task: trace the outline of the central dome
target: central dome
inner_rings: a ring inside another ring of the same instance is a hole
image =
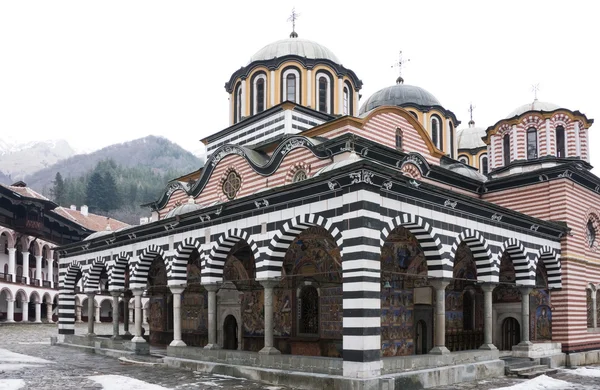
[[[485,147],[487,146],[482,138],[486,136],[486,131],[484,128],[476,127],[469,127],[469,128],[458,130],[457,135],[457,139],[458,149],[475,149]]]
[[[252,56],[249,62],[270,60],[274,58],[290,55],[294,55],[311,59],[324,59],[329,60],[337,64],[341,64],[339,60],[331,50],[320,44],[313,41],[296,38],[289,38],[274,42],[265,46]]]
[[[412,104],[422,106],[441,106],[441,104],[434,95],[422,88],[417,86],[402,84],[401,83],[382,89],[370,96],[361,107],[359,111],[359,116],[378,107],[383,106],[403,106],[407,104]]]

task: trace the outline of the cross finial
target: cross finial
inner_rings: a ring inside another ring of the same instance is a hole
[[[295,8],[296,7],[294,7],[290,16],[287,21],[291,21],[293,29],[291,35],[290,33],[290,38],[297,38],[298,36],[298,35],[295,31],[295,23],[298,18],[299,18],[300,14],[296,13]]]
[[[398,70],[398,76],[397,81],[396,79],[397,84],[403,84],[404,80],[402,77],[402,70],[405,65],[405,63],[410,61],[410,59],[404,60],[403,57],[403,52],[399,50],[399,54],[398,61],[394,63],[391,67],[393,68],[397,68]]]
[[[532,89],[531,89],[534,94],[534,101],[537,101],[538,99],[537,95],[539,90],[540,90],[539,83],[535,84],[532,84]]]
[[[469,127],[474,127],[475,123],[473,119],[473,112],[476,107],[471,103],[469,107],[470,119],[469,123]]]

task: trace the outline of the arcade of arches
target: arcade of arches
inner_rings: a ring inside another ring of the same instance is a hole
[[[201,285],[202,257],[196,248],[190,253],[187,266],[187,284],[178,287],[169,286],[167,266],[161,254],[154,256],[148,274],[148,284],[144,294],[149,299],[148,318],[148,334],[141,335],[152,344],[219,348],[259,352],[268,349],[272,353],[315,356],[342,357],[343,304],[341,253],[333,237],[322,227],[312,226],[299,233],[291,243],[283,259],[281,279],[271,286],[273,318],[267,320],[266,300],[267,286],[256,279],[254,254],[246,241],[240,239],[231,247],[222,267],[223,282],[217,285]],[[500,284],[478,283],[478,268],[471,248],[464,242],[457,246],[454,257],[453,279],[444,283],[445,327],[442,337],[436,336],[436,298],[439,287],[428,275],[428,265],[424,251],[415,236],[405,227],[397,227],[388,236],[381,250],[381,356],[385,357],[427,354],[435,348],[445,347],[449,352],[485,348],[509,350],[522,341],[551,341],[551,306],[544,263],[537,264],[536,287],[517,286],[515,268],[508,250],[500,258]],[[486,340],[486,312],[488,303],[492,328]],[[265,333],[265,321],[271,322],[272,335]],[[528,305],[523,305],[522,294],[529,294]],[[525,327],[529,332],[524,333],[523,320],[530,322]]]

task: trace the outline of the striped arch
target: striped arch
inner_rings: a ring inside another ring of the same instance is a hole
[[[76,261],[72,261],[66,269],[66,271],[60,273],[59,284],[58,317],[58,330],[59,334],[74,334],[75,325],[75,287],[77,274],[82,271],[80,264]]]
[[[203,262],[204,266],[202,270],[202,274],[201,279],[203,284],[221,283],[223,280],[223,271],[226,259],[233,247],[241,240],[245,241],[250,247],[256,262],[259,257],[258,247],[247,232],[241,229],[234,228],[229,230],[220,236],[216,244],[205,257]]]
[[[393,230],[399,227],[403,227],[410,231],[415,237],[423,250],[427,264],[428,276],[433,277],[441,277],[452,278],[452,263],[447,259],[441,259],[442,247],[440,239],[433,233],[430,225],[423,218],[406,213],[401,214],[390,220],[381,232],[380,239],[381,248]]]
[[[562,288],[562,271],[560,257],[556,250],[551,248],[547,246],[543,246],[539,251],[535,259],[534,275],[537,270],[537,266],[539,261],[541,260],[546,268],[548,280],[548,289]]]
[[[149,247],[143,250],[137,260],[132,265],[130,272],[130,289],[146,289],[148,274],[153,261],[158,256],[162,257],[167,267],[168,265],[168,260],[165,256],[164,250],[159,245],[150,245]]]
[[[276,278],[282,276],[282,268],[285,255],[289,247],[298,235],[308,228],[315,226],[320,226],[330,233],[340,250],[340,255],[343,255],[343,238],[341,232],[338,228],[333,226],[331,222],[324,217],[313,214],[306,214],[296,217],[286,222],[272,238],[266,251],[257,262],[257,279]]]
[[[499,279],[499,268],[498,259],[493,259],[487,242],[480,232],[472,229],[466,229],[458,235],[456,240],[451,249],[451,257],[452,265],[454,266],[456,252],[460,244],[464,242],[468,246],[472,253],[475,261],[477,272],[477,281],[498,283]]]
[[[170,267],[168,267],[168,285],[185,285],[187,282],[187,267],[188,261],[193,251],[197,250],[202,253],[200,249],[201,245],[197,237],[188,237],[180,244],[176,250],[176,254],[175,255],[170,263]]]
[[[109,291],[121,291],[125,290],[125,275],[128,263],[131,257],[131,252],[122,251],[117,255],[115,255],[114,260],[112,266],[108,268]]]
[[[514,238],[510,238],[502,244],[497,257],[497,264],[500,265],[503,255],[508,254],[513,264],[515,271],[515,282],[517,285],[528,286],[535,286],[535,266],[527,257],[523,244],[518,240]]]
[[[95,258],[86,273],[84,273],[84,292],[96,292],[100,290],[100,278],[102,269],[106,267],[105,259],[99,256],[100,257]]]

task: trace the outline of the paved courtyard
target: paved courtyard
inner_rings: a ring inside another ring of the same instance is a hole
[[[215,375],[209,375],[159,366],[131,365],[122,364],[116,359],[65,347],[50,346],[49,337],[56,334],[56,325],[20,325],[4,326],[0,325],[0,390],[33,389],[100,389],[113,390],[216,389],[287,390],[289,387],[269,385],[252,381]],[[551,377],[541,377],[528,381],[512,378],[503,378],[436,388],[440,390],[486,390],[507,388],[511,390],[586,389],[600,389],[600,367],[589,367],[576,370],[561,370]],[[110,334],[112,328],[110,324],[96,324],[96,332],[100,334]],[[76,332],[82,334],[86,332],[86,324],[78,324]]]

